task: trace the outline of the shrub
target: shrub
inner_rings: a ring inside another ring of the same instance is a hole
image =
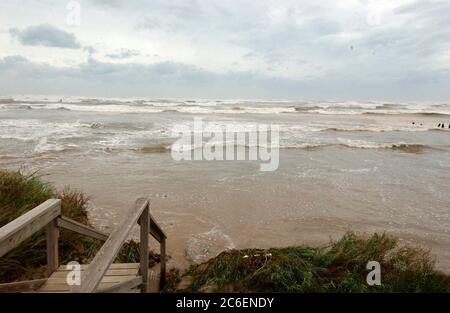
[[[448,275],[434,270],[434,260],[426,250],[405,246],[399,247],[397,238],[384,234],[374,234],[368,237],[349,232],[339,240],[321,248],[302,246],[263,250],[254,249],[234,250],[225,252],[203,264],[191,266],[186,275],[191,276],[192,282],[186,291],[251,292],[316,292],[320,293],[377,292],[450,292],[450,279]],[[365,267],[369,261],[378,261],[381,265],[381,286],[369,286],[366,282],[366,277],[369,271]]]

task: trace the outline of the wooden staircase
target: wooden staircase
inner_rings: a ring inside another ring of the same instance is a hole
[[[47,250],[48,278],[44,279],[0,284],[0,292],[77,292],[81,293],[102,292],[107,293],[122,292],[157,292],[163,289],[165,283],[166,259],[166,235],[150,214],[149,199],[142,198],[137,200],[135,204],[123,222],[109,235],[77,222],[61,215],[61,199],[51,199],[4,226],[0,230],[0,258],[45,226],[47,233]],[[58,253],[58,240],[60,227],[105,242],[90,264],[81,265],[59,266]],[[140,227],[140,263],[113,263],[122,246],[137,222]],[[149,234],[160,243],[160,256],[159,273],[149,271]],[[68,278],[79,274],[79,285]]]
[[[97,290],[100,292],[106,292],[112,288],[116,288],[118,284],[130,281],[136,280],[136,283],[142,283],[142,280],[139,274],[139,263],[112,263],[108,269],[99,284]],[[70,274],[71,270],[66,268],[66,266],[60,266],[57,271],[52,274],[41,287],[40,287],[35,291],[42,292],[71,292],[72,288],[71,286],[67,284],[67,278]],[[81,268],[81,275],[88,269],[88,265],[83,265]],[[139,290],[132,287],[126,290],[131,291]],[[130,284],[134,286],[134,283]]]

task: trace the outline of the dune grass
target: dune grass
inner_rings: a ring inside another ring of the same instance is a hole
[[[275,249],[262,250],[254,249],[234,250],[225,252],[203,264],[191,266],[186,275],[191,278],[191,284],[183,291],[240,292],[305,292],[309,293],[388,292],[450,292],[450,280],[449,276],[434,270],[434,261],[429,252],[421,249],[405,246],[399,246],[397,238],[384,234],[374,234],[368,237],[349,232],[343,236],[340,240],[332,242],[325,247],[319,247],[299,246]],[[368,261],[378,261],[381,265],[381,286],[371,286],[366,283],[366,277],[370,270],[365,269]]]
[[[59,192],[51,185],[45,182],[35,174],[28,175],[18,172],[0,170],[0,227],[5,225],[20,216],[47,200],[51,198],[58,198],[62,200],[62,214],[81,223],[91,226],[87,215],[88,197],[78,191],[67,189]],[[41,230],[0,259],[0,283],[45,277],[46,273],[46,239],[45,230]],[[88,263],[95,255],[102,243],[100,241],[83,236],[67,230],[61,229],[59,243],[59,256],[61,265],[73,261],[77,261],[83,264]],[[139,262],[139,244],[131,240],[125,243],[117,258],[116,262]],[[159,260],[159,256],[150,252],[150,265],[154,264]]]

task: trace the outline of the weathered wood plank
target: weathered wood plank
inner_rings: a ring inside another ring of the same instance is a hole
[[[143,280],[142,277],[135,277],[135,278],[127,280],[117,284],[117,285],[107,288],[99,288],[99,292],[102,293],[127,293],[131,291],[131,289],[138,287],[138,286],[143,284]]]
[[[58,226],[77,233],[96,239],[103,241],[106,241],[108,238],[108,234],[104,233],[93,228],[75,221],[69,218],[61,216],[61,217],[57,219]]]
[[[59,229],[58,230],[56,219],[54,219],[48,223],[47,228],[47,272],[49,276],[56,271],[59,265],[59,251],[58,247]]]
[[[140,265],[139,263],[112,263],[109,268],[109,270],[118,269],[134,269],[138,270]],[[68,269],[67,270],[66,265],[62,265],[58,268],[58,272],[63,271],[72,271],[72,269]],[[89,266],[89,264],[81,264],[80,266],[82,271],[86,270]]]
[[[50,199],[37,207],[4,226],[0,230],[0,257],[1,257],[38,231],[43,228],[52,220],[61,214],[61,200],[57,199]]]
[[[149,206],[148,202],[147,205],[141,216],[139,220],[140,222],[140,275],[142,278],[141,292],[146,294],[148,286],[148,280],[149,258],[149,247],[148,249],[149,241],[150,221]]]
[[[139,272],[138,268],[131,268],[129,269],[110,269],[106,272],[104,276],[127,276],[132,275],[137,276]],[[58,271],[52,274],[52,277],[66,277],[70,271]],[[82,273],[86,271],[87,270],[83,269],[81,271]]]
[[[139,277],[139,263],[113,263],[102,278],[98,288],[105,288],[114,287],[118,284]],[[50,278],[47,279],[45,284],[39,288],[38,292],[72,292],[73,286],[69,286],[66,281],[67,275],[71,270],[67,270],[65,265],[59,267],[58,271],[52,274]],[[88,263],[80,266],[83,273],[89,266]]]
[[[16,282],[0,284],[0,293],[10,293],[15,292],[13,293],[22,292],[27,292],[38,289],[39,288],[44,284],[46,283],[47,279],[45,278],[46,279],[41,279],[25,281]]]
[[[54,284],[48,285],[50,284],[45,284],[43,287],[36,291],[41,292],[73,292],[73,286],[70,286],[66,284]],[[113,282],[115,283],[99,283],[98,288],[102,289],[112,287],[118,284],[119,283]]]
[[[160,290],[163,290],[165,286],[166,280],[166,239],[163,239],[160,246],[160,258],[161,262],[160,273]]]
[[[159,243],[163,240],[162,239],[166,238],[166,236],[159,226],[150,214],[150,226],[149,231],[151,236],[156,239]],[[141,223],[139,222],[138,222],[139,224]]]
[[[162,229],[152,216],[150,215],[150,232],[153,237],[159,242],[161,243],[162,240],[167,238],[167,237]]]
[[[98,252],[91,263],[88,269],[82,273],[81,280],[81,285],[74,289],[75,292],[89,293],[95,291],[100,283],[101,279],[104,275],[118,254],[121,247],[144,210],[148,205],[148,199],[138,199],[126,218],[111,234],[100,250]]]
[[[135,275],[112,276],[104,276],[101,281],[101,283],[112,283],[116,282],[117,283],[129,280],[138,277],[137,273],[133,274]],[[66,276],[53,276],[53,275],[47,280],[46,284],[48,285],[52,285],[67,284],[66,280]]]

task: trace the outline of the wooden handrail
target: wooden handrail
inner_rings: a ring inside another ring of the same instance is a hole
[[[99,290],[99,292],[119,292],[140,286],[142,292],[147,292],[149,263],[149,235],[153,236],[160,244],[161,266],[160,288],[164,288],[166,265],[166,235],[150,214],[149,199],[140,198],[136,202],[126,219],[109,235],[77,222],[69,218],[61,216],[61,199],[50,199],[6,225],[0,228],[0,257],[4,255],[45,226],[47,230],[47,258],[49,275],[58,269],[59,265],[58,254],[58,247],[59,229],[64,228],[95,239],[106,241],[81,277],[81,286],[74,287],[73,292],[95,292],[107,270],[113,262],[137,221],[140,226],[140,274],[135,278],[110,288]],[[37,281],[19,282],[0,286],[0,287],[9,288],[25,289],[29,286],[37,286],[46,280],[35,280]]]
[[[144,210],[149,207],[149,201],[146,199],[138,199],[135,205],[126,218],[111,234],[100,250],[98,252],[92,261],[88,269],[81,275],[81,286],[77,286],[74,290],[76,292],[87,293],[95,291],[104,275],[116,257],[125,241]]]
[[[61,214],[61,199],[50,199],[4,226],[0,228],[0,257],[1,257],[30,237],[35,233],[46,226],[58,216]]]
[[[149,212],[150,218],[150,232],[149,230],[150,235],[160,243],[163,242],[161,241],[167,238],[167,237],[163,230],[162,229],[158,224],[150,213]],[[138,220],[139,225],[141,224],[140,220],[139,222]]]
[[[167,238],[167,237],[161,228],[154,219],[150,213],[150,234],[160,243]]]
[[[96,239],[103,241],[105,241],[108,239],[109,235],[93,228],[85,225],[63,216],[61,216],[57,218],[57,226],[77,233],[83,235]]]

